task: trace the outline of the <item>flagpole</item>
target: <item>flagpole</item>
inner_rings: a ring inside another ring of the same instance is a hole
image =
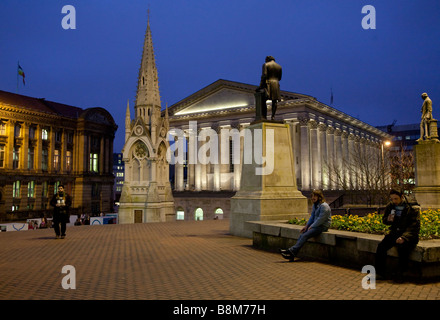
[[[18,60],[17,67],[17,73],[16,71],[17,75],[17,85],[16,92],[18,95],[19,81],[19,77],[18,70],[19,62]]]

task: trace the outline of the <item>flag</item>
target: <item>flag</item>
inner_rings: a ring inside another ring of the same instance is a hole
[[[330,103],[332,106],[333,102],[333,92],[331,87],[331,94]]]
[[[25,74],[23,70],[19,64],[18,65],[18,75],[22,76],[23,80],[23,84],[25,85]]]

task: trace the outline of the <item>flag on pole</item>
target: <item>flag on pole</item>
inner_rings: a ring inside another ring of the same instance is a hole
[[[331,87],[331,94],[330,103],[332,106],[333,102],[333,92]]]
[[[18,65],[18,75],[22,76],[23,83],[25,86],[25,74],[23,70],[19,64]]]

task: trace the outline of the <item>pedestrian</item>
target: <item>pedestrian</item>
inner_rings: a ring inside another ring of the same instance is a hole
[[[54,207],[53,220],[53,224],[56,236],[56,239],[64,239],[66,235],[66,225],[69,221],[70,216],[69,215],[69,211],[71,204],[71,198],[64,190],[64,186],[59,184],[58,191],[52,198],[49,204]]]
[[[375,258],[375,266],[377,279],[388,279],[390,276],[386,269],[386,265],[387,251],[393,247],[396,247],[398,254],[398,268],[394,274],[395,280],[399,282],[403,281],[403,277],[408,268],[409,256],[411,252],[416,246],[419,240],[420,224],[420,207],[410,205],[403,193],[394,189],[389,192],[390,198],[390,203],[386,206],[383,218],[383,223],[390,226],[388,234],[384,238],[378,245]]]
[[[286,259],[293,261],[296,256],[297,256],[299,251],[308,239],[319,235],[323,232],[327,231],[331,224],[331,210],[329,206],[325,201],[324,195],[321,190],[313,190],[311,195],[311,199],[313,204],[311,215],[306,225],[301,229],[300,233],[301,233],[295,245],[287,249],[280,249],[280,254]]]

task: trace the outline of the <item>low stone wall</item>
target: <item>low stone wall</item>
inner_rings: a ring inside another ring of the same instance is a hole
[[[319,236],[311,239],[304,245],[299,254],[299,257],[306,257],[346,267],[355,268],[361,270],[364,265],[374,265],[376,248],[384,236],[380,235],[369,234],[329,229],[328,231],[323,233]],[[304,226],[288,224],[287,221],[253,221],[247,222],[247,226],[253,233],[253,246],[260,249],[277,252],[279,248],[288,248],[295,244],[300,235],[300,231]],[[440,279],[440,240],[425,240],[419,242],[417,246],[410,255],[409,276],[415,279],[422,280],[436,280]],[[398,261],[397,249],[392,248],[388,253],[387,267],[391,270],[396,270]]]

